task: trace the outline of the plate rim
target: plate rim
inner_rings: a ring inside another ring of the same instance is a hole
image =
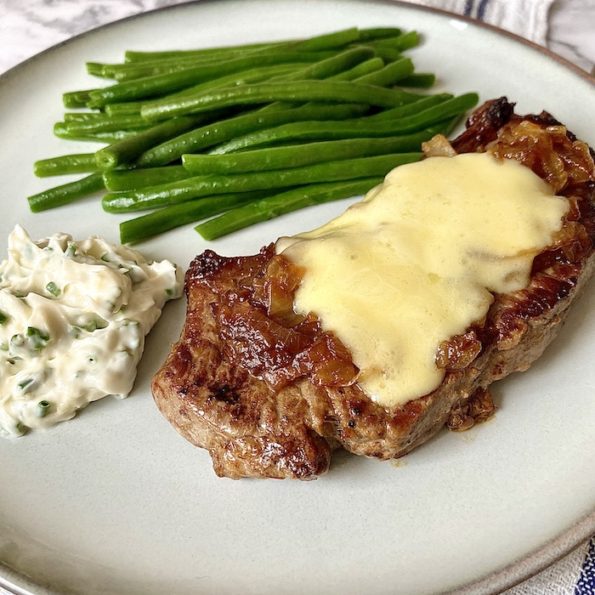
[[[562,533],[504,567],[470,583],[447,592],[460,595],[492,595],[513,587],[535,576],[569,554],[595,535],[595,510],[592,510]],[[410,10],[432,14],[461,21],[471,26],[486,30],[538,52],[548,57],[595,87],[595,76],[549,49],[521,36],[491,24],[463,15],[435,7],[416,4],[406,0],[347,0],[364,4],[369,3],[398,6]],[[87,30],[53,45],[14,65],[0,75],[0,89],[17,72],[64,46],[74,43],[85,37],[95,35],[104,29],[161,12],[183,9],[192,5],[213,4],[222,0],[189,0],[172,5],[161,6],[145,11],[132,14]],[[15,595],[60,595],[60,592],[33,581],[25,574],[12,569],[0,560],[0,587]]]

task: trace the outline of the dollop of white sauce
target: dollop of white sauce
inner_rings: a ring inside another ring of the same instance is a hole
[[[118,245],[112,245],[97,237],[75,242],[70,235],[62,233],[34,242],[22,227],[16,226],[8,238],[8,258],[0,264],[0,436],[19,436],[31,429],[46,427],[71,418],[89,403],[109,395],[124,399],[133,388],[137,365],[144,349],[144,338],[158,319],[165,302],[182,294],[182,275],[170,261],[148,262],[140,252]]]

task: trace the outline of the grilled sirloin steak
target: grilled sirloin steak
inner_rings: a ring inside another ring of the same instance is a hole
[[[209,250],[195,258],[186,274],[187,317],[182,336],[153,380],[153,395],[161,412],[187,440],[210,451],[216,474],[233,478],[256,477],[312,479],[328,470],[332,449],[338,444],[352,453],[385,459],[402,456],[425,441],[447,424],[452,429],[464,429],[490,416],[494,408],[487,388],[491,383],[515,371],[525,371],[558,333],[570,305],[587,281],[594,267],[593,244],[595,237],[595,177],[591,151],[548,114],[517,116],[505,98],[484,103],[469,119],[466,130],[450,145],[443,139],[428,143],[429,154],[439,154],[492,151],[495,155],[519,160],[552,185],[556,193],[571,198],[571,207],[553,245],[535,258],[529,287],[518,292],[496,296],[484,322],[440,345],[435,362],[447,372],[437,390],[390,411],[371,401],[355,383],[344,382],[357,373],[344,346],[332,334],[322,332],[315,316],[297,317],[292,311],[292,297],[300,281],[300,271],[284,257],[276,255],[272,245],[249,257],[224,258]]]

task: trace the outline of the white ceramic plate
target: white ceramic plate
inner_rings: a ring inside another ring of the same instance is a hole
[[[5,585],[35,592],[126,593],[426,593],[457,588],[497,573],[476,588],[493,591],[526,577],[595,531],[593,515],[569,533],[571,527],[595,510],[593,333],[595,329],[595,298],[591,290],[576,306],[560,338],[528,374],[514,376],[496,387],[500,408],[494,420],[463,435],[444,432],[397,465],[338,454],[328,475],[312,483],[216,479],[207,453],[188,444],[162,419],[151,399],[148,382],[179,333],[185,309],[182,301],[169,307],[149,338],[134,393],[125,401],[106,399],[93,405],[69,423],[13,441],[0,442],[0,557]],[[204,46],[310,35],[349,26],[397,25],[422,31],[427,41],[412,53],[418,69],[438,72],[446,88],[458,92],[478,90],[483,100],[504,94],[518,102],[519,111],[548,109],[583,138],[595,143],[592,109],[595,93],[591,83],[563,63],[511,37],[452,16],[388,2],[345,0],[233,0],[187,5],[120,22],[75,39],[15,69],[0,80],[2,240],[18,221],[36,238],[62,230],[81,237],[96,233],[116,242],[118,218],[102,213],[96,199],[40,215],[29,214],[24,198],[53,182],[34,179],[30,168],[35,159],[88,148],[52,138],[51,124],[62,117],[61,92],[93,85],[84,72],[84,60],[118,61],[126,48],[149,49]],[[343,209],[346,203],[314,208],[250,229],[208,246],[227,254],[251,253],[276,237],[315,226]],[[189,227],[142,245],[148,256],[172,259],[184,266],[207,245]],[[545,544],[564,533],[565,537],[544,549]],[[517,562],[533,552],[540,552],[521,565]]]

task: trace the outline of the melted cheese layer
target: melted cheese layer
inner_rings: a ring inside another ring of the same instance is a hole
[[[386,407],[396,407],[437,389],[445,373],[436,367],[435,358],[440,343],[462,332],[485,316],[495,294],[515,291],[528,286],[533,257],[552,242],[569,207],[567,199],[554,195],[551,187],[526,167],[513,160],[498,160],[487,153],[432,158],[397,168],[388,174],[383,184],[370,191],[364,199],[318,230],[279,240],[277,249],[306,271],[296,295],[295,309],[300,313],[316,312],[324,330],[334,332],[350,351],[359,370],[358,383],[371,399]]]

